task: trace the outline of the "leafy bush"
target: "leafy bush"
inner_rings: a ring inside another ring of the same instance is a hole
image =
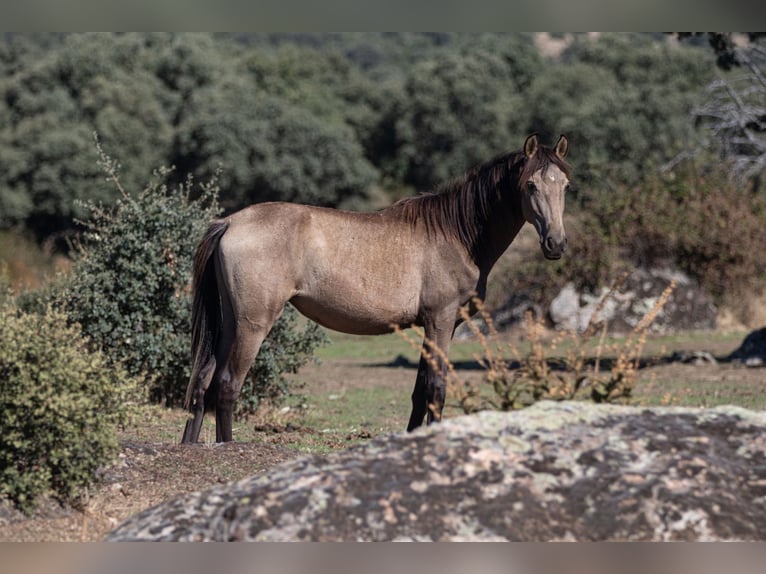
[[[215,184],[204,185],[198,198],[192,199],[192,180],[172,188],[162,182],[169,172],[161,169],[146,188],[134,196],[124,193],[112,211],[88,203],[92,218],[86,223],[88,230],[71,273],[66,279],[61,300],[72,321],[80,323],[84,331],[114,362],[123,364],[131,375],[144,377],[149,383],[151,399],[173,405],[182,401],[189,370],[189,279],[196,239],[201,236],[207,222],[218,213]],[[116,167],[108,157],[101,155],[104,166],[118,185]]]
[[[183,184],[169,187],[162,179],[168,175],[168,170],[160,170],[153,181],[141,192],[133,196],[124,191],[114,210],[104,210],[94,205],[89,206],[92,214],[79,256],[65,282],[60,300],[72,320],[81,324],[84,332],[105,351],[114,362],[124,365],[131,375],[141,377],[150,385],[150,399],[173,407],[183,403],[190,370],[190,287],[192,260],[198,241],[208,224],[219,212],[215,179],[201,186],[195,199],[195,186],[190,178]],[[274,326],[254,366],[255,377],[243,388],[241,404],[250,410],[263,398],[276,399],[287,390],[281,373],[294,371],[308,359],[321,338],[314,325],[297,332],[292,311],[288,311]],[[102,152],[102,163],[113,181],[119,186],[115,164]]]
[[[70,324],[66,315],[49,307],[44,314],[20,312],[12,300],[8,300],[0,306],[0,455],[0,492],[23,510],[31,512],[39,495],[52,494],[63,501],[73,502],[84,489],[95,480],[97,469],[111,461],[117,450],[116,426],[128,422],[131,402],[138,396],[136,381],[115,366],[99,351],[93,349],[77,325]]]

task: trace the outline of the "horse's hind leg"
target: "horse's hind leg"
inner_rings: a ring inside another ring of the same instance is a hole
[[[207,400],[206,393],[211,392],[215,392],[215,389],[207,390],[215,368],[216,362],[213,358],[200,373],[195,384],[195,388],[193,394],[190,398],[190,416],[186,423],[181,443],[194,443],[198,442],[199,437],[203,423]]]
[[[216,442],[228,442],[233,440],[233,416],[237,398],[248,372],[273,324],[281,312],[274,316],[269,316],[267,320],[261,322],[247,323],[247,326],[238,328],[230,344],[226,359],[222,364],[222,367],[216,375],[217,383],[217,395],[215,407],[216,415]]]
[[[191,444],[197,442],[201,431],[202,424],[204,417],[204,407],[200,409],[195,408],[193,415],[187,419],[181,442],[183,444]]]

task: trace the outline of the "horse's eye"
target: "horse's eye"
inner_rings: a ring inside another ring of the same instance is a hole
[[[529,192],[534,192],[538,189],[537,188],[534,182],[530,181],[528,181],[526,185]]]

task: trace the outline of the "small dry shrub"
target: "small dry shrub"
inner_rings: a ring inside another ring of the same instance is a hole
[[[675,287],[675,282],[671,282],[655,303],[626,338],[620,342],[606,344],[607,322],[598,320],[599,313],[606,301],[618,291],[628,274],[624,274],[614,282],[595,310],[586,329],[581,333],[570,331],[557,333],[547,344],[544,338],[545,328],[543,320],[527,313],[525,319],[525,337],[530,347],[524,354],[513,343],[501,344],[491,316],[480,299],[474,297],[473,304],[478,310],[478,316],[486,325],[486,333],[471,317],[468,307],[461,308],[461,315],[482,346],[482,354],[474,357],[485,370],[480,383],[462,380],[441,349],[426,339],[425,357],[436,369],[440,363],[445,365],[449,401],[453,401],[467,414],[488,409],[509,411],[524,408],[540,400],[588,399],[598,403],[626,402],[630,399],[637,379],[641,356],[646,340],[648,329],[666,304]],[[419,348],[419,342],[402,330],[396,331],[415,348]],[[607,368],[603,368],[605,354],[613,356]],[[515,367],[510,367],[507,358],[510,354],[515,361]],[[422,329],[415,327],[415,333],[424,337]],[[592,351],[592,341],[597,337],[595,351]],[[563,357],[556,353],[561,347],[564,351]]]

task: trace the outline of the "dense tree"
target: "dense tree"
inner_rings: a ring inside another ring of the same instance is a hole
[[[409,73],[405,82],[401,113],[395,127],[399,146],[396,152],[397,158],[390,165],[395,177],[419,189],[427,189],[444,180],[458,175],[475,164],[507,150],[522,138],[528,119],[521,87],[510,54],[497,53],[481,47],[463,52],[447,52],[414,65]]]
[[[259,93],[249,81],[233,78],[222,86],[197,91],[190,100],[178,130],[179,152],[186,157],[187,165],[195,166],[195,173],[204,177],[219,161],[222,165],[222,202],[228,210],[259,201],[282,200],[324,205],[349,206],[357,199],[363,199],[375,178],[375,170],[365,158],[351,128],[341,122],[334,123],[322,120],[304,108],[293,105],[283,99]]]
[[[114,203],[115,191],[103,185],[90,142],[94,130],[122,165],[121,176],[126,187],[136,188],[157,165],[175,165],[177,174],[206,178],[222,163],[221,202],[228,210],[256,201],[277,199],[367,209],[378,204],[378,190],[384,189],[392,196],[428,188],[514,146],[532,130],[550,139],[565,131],[571,138],[579,180],[591,186],[607,180],[634,183],[646,172],[671,160],[695,138],[688,114],[700,99],[716,65],[711,49],[681,45],[668,35],[603,34],[596,38],[577,35],[559,59],[542,58],[531,35],[519,34],[94,34],[7,36],[0,48],[0,226],[25,225],[42,237],[71,227],[75,218],[82,217],[81,200]]]
[[[530,88],[528,100],[533,110],[533,129],[544,131],[560,130],[569,134],[573,149],[578,149],[578,174],[582,181],[593,182],[606,178],[631,183],[638,181],[647,170],[656,169],[695,144],[689,115],[702,96],[700,89],[712,76],[712,58],[697,49],[674,45],[666,40],[658,41],[649,37],[620,34],[605,34],[596,39],[580,38],[566,50],[559,65],[537,78]]]
[[[158,98],[160,85],[158,79],[139,62],[145,44],[140,36],[70,35],[53,51],[48,52],[40,59],[29,60],[0,81],[0,223],[5,225],[24,222],[41,236],[71,227],[72,219],[84,215],[78,200],[113,201],[114,193],[103,186],[92,144],[92,134],[95,130],[117,153],[124,166],[123,178],[127,185],[136,186],[146,175],[147,165],[162,160],[169,147],[173,133],[166,114]]]

